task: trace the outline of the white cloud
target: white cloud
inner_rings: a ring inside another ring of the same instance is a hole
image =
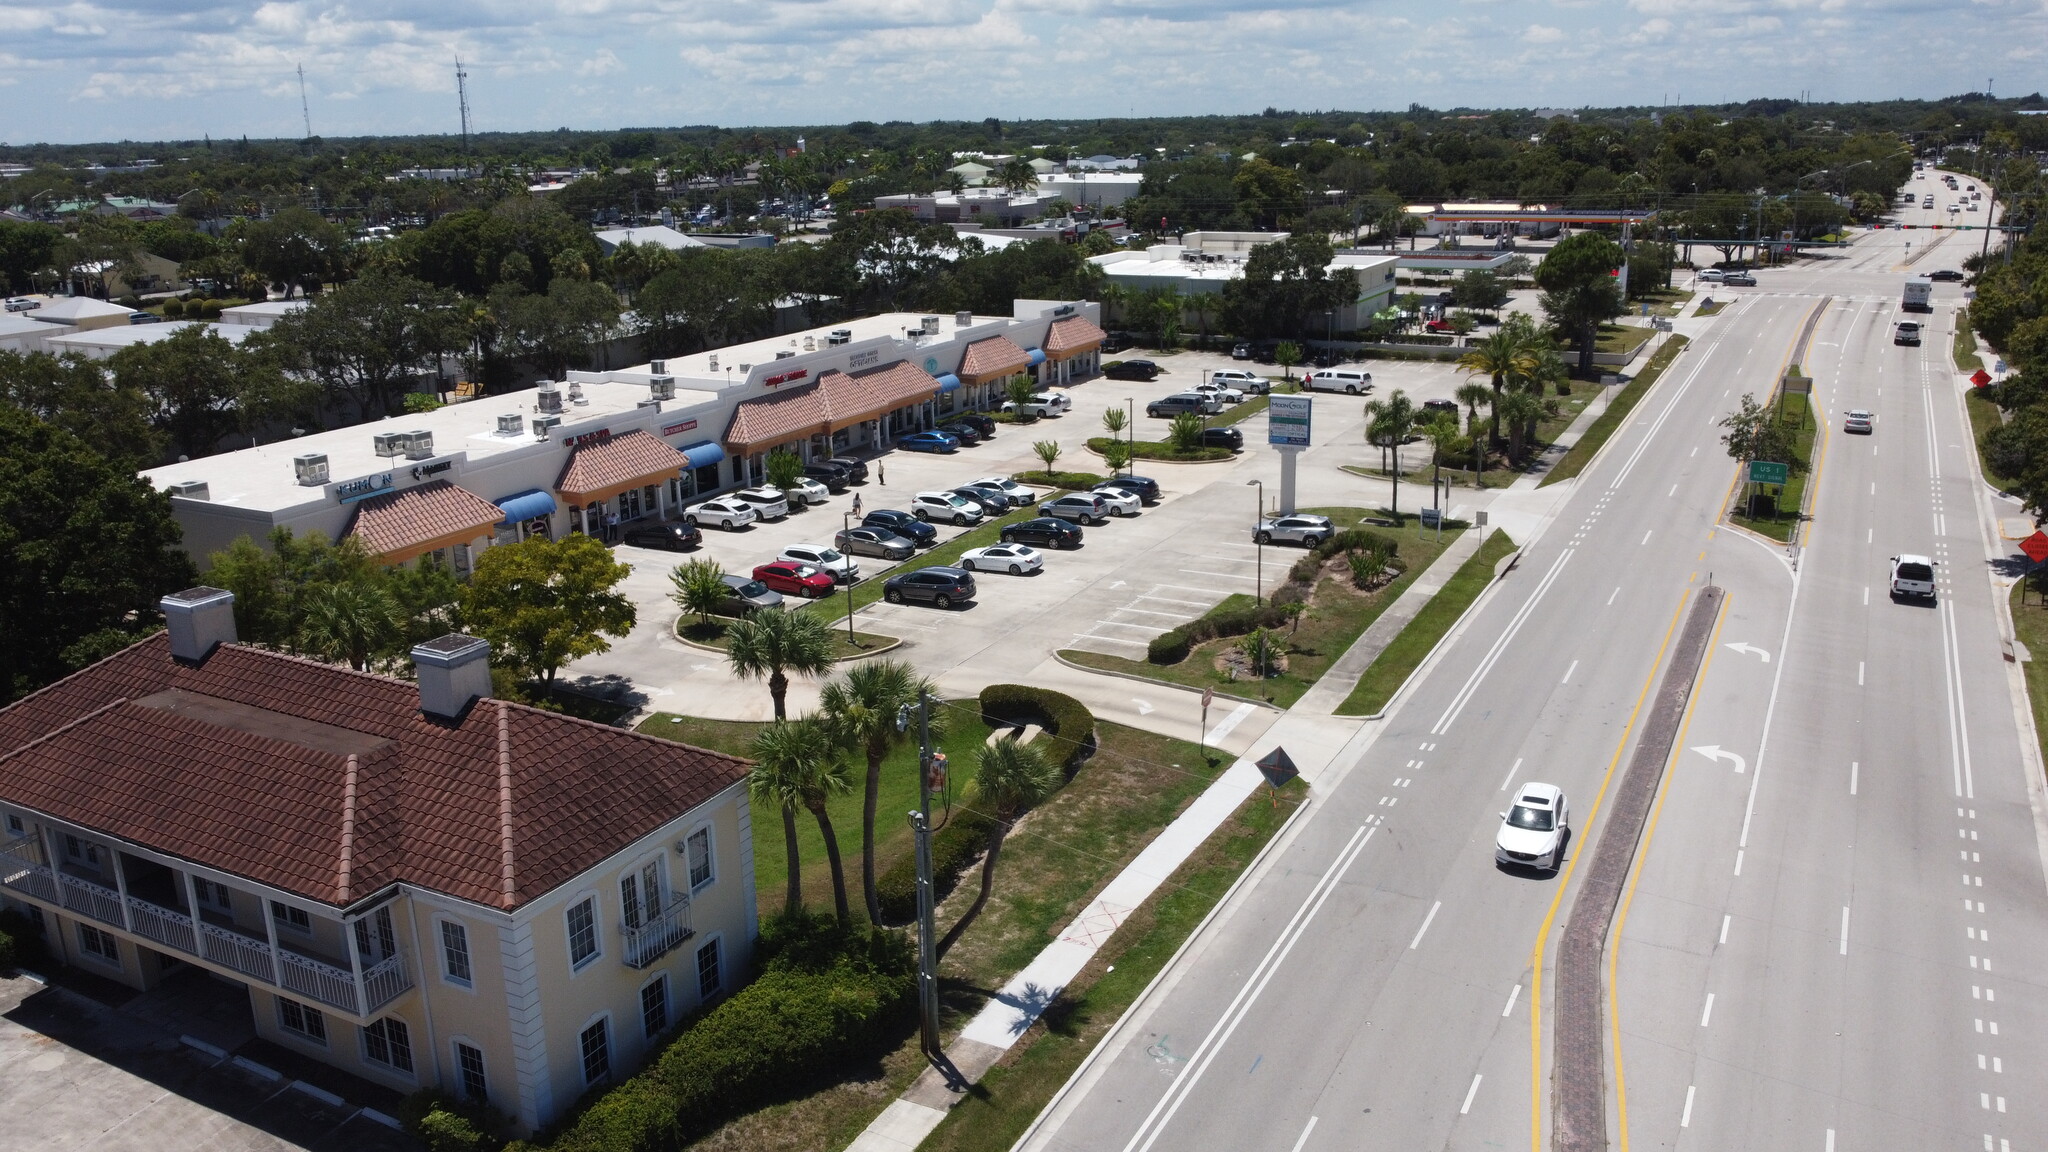
[[[1526,42],[1537,44],[1549,44],[1563,42],[1566,38],[1566,33],[1560,28],[1531,23],[1525,31],[1523,37]]]

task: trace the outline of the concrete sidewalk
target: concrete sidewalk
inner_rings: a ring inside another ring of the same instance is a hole
[[[1466,560],[1478,551],[1485,537],[1493,528],[1467,529],[1367,628],[1293,706],[1290,713],[1305,716],[1329,716],[1348,697],[1372,663],[1442,587]]]

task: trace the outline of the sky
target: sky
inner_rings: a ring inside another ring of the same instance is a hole
[[[1713,103],[1808,94],[1814,101],[1936,97],[1975,90],[2018,96],[2048,88],[2048,0],[554,0],[5,0],[0,14],[0,143],[302,136],[297,68],[303,67],[313,133],[327,137],[455,132],[459,126],[453,60],[467,65],[473,128],[479,131],[844,123],[851,120],[1016,119],[1258,112],[1261,108],[1556,107]]]

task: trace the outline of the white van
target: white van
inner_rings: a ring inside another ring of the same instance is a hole
[[[1373,386],[1371,373],[1345,368],[1317,369],[1304,377],[1304,387],[1310,391],[1321,390],[1338,391],[1355,395],[1369,390]]]

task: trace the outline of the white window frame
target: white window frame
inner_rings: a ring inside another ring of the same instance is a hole
[[[693,974],[700,1004],[708,1004],[724,995],[726,988],[727,962],[722,943],[722,933],[710,933],[691,953]],[[716,948],[718,971],[717,987],[708,994],[704,990],[701,963],[701,953],[708,948]]]
[[[273,899],[269,902],[269,914],[279,931],[288,931],[310,937],[314,932],[311,914],[304,909]]]
[[[601,1012],[589,1018],[577,1032],[579,1071],[587,1087],[616,1081],[614,1039],[611,1027],[611,1013]],[[604,1030],[605,1071],[601,1077],[595,1079],[589,1075],[589,1058],[585,1048],[584,1039],[592,1029],[601,1026]]]
[[[64,833],[64,857],[97,871],[101,868],[98,846],[71,833]]]
[[[575,897],[564,907],[565,947],[571,973],[580,972],[599,960],[604,954],[602,931],[602,904],[598,892],[582,892]],[[585,905],[589,906],[592,950],[580,958],[576,954],[576,933],[571,917],[575,910]]]
[[[194,889],[198,896],[200,906],[232,916],[234,912],[231,890],[224,884],[201,877],[193,877]]]
[[[416,1079],[418,1062],[410,1024],[402,1018],[395,1015],[385,1015],[357,1028],[363,1062],[387,1073]],[[384,1037],[379,1041],[389,1054],[395,1048],[389,1036],[389,1026],[394,1023],[404,1030],[404,1054],[410,1067],[402,1067],[393,1062],[377,1058],[372,1047],[371,1029],[383,1025]]]
[[[279,1028],[282,1032],[300,1041],[326,1048],[329,1044],[328,1032],[324,1014],[318,1009],[295,999],[279,995],[273,996]],[[320,1034],[316,1036],[291,1024],[286,1013],[287,1004],[310,1019],[319,1020]]]
[[[464,989],[473,989],[476,967],[474,950],[470,946],[466,924],[453,918],[437,916],[432,919],[434,943],[440,957],[439,970],[444,983]],[[447,934],[448,928],[453,928],[461,934],[463,963],[468,970],[468,976],[456,976],[450,970],[450,950]]]
[[[80,953],[95,962],[119,969],[124,967],[119,938],[93,924],[77,921],[76,926]],[[100,942],[111,948],[111,957],[98,949]]]
[[[488,1105],[490,1098],[490,1076],[488,1058],[483,1046],[465,1036],[458,1035],[450,1038],[450,1051],[456,1091],[459,1098],[467,1102],[480,1105]],[[477,1054],[478,1072],[483,1081],[483,1093],[480,1097],[470,1092],[462,1054],[464,1048]]]
[[[689,830],[683,838],[683,861],[686,879],[689,885],[689,891],[693,896],[716,884],[718,878],[717,857],[717,838],[714,825],[707,822]],[[690,845],[699,834],[704,837],[706,857],[705,862],[707,873],[702,881],[696,881],[694,866],[690,858]]]
[[[644,1040],[652,1041],[670,1028],[675,1023],[674,1000],[669,984],[667,971],[658,971],[651,979],[642,984],[638,990],[636,1001],[639,1005]],[[646,996],[649,990],[656,987],[662,988],[663,1004],[663,1019],[660,1027],[651,1031],[647,1028]]]
[[[8,831],[16,835],[26,835],[25,824],[20,814],[9,813],[6,818]]]

